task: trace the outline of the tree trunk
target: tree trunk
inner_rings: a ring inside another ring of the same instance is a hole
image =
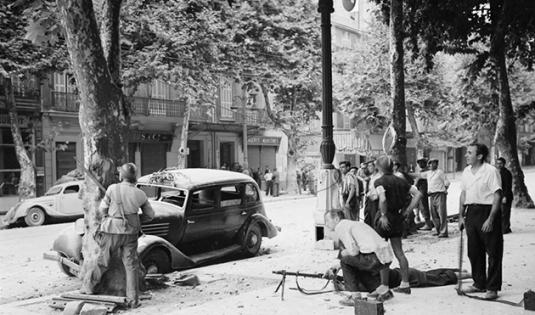
[[[187,146],[188,140],[189,124],[191,108],[189,100],[186,100],[184,112],[183,122],[181,131],[180,140],[180,145],[178,155],[178,160],[177,167],[180,169],[186,168],[187,160]]]
[[[84,164],[87,169],[94,174],[98,181],[105,187],[117,181],[115,168],[126,161],[128,120],[129,115],[124,104],[124,96],[120,87],[116,85],[109,68],[102,47],[92,2],[91,0],[57,0],[59,14],[66,36],[66,40],[73,70],[79,92],[80,102],[79,121],[82,133],[82,140],[84,152]],[[124,276],[124,269],[121,273],[122,264],[117,264],[117,256],[111,263],[112,267],[101,280],[98,286],[94,278],[97,274],[97,258],[101,249],[92,236],[102,220],[97,209],[104,192],[99,191],[98,185],[86,177],[83,198],[85,222],[86,229],[83,241],[82,252],[84,259],[80,274],[83,289],[100,293],[124,295],[124,282],[119,278]]]
[[[494,34],[491,39],[490,57],[497,74],[499,91],[499,115],[497,123],[495,137],[494,137],[496,149],[509,163],[510,170],[513,176],[513,187],[514,197],[513,206],[521,208],[535,208],[533,201],[529,195],[527,188],[524,181],[524,175],[518,157],[516,126],[514,113],[512,105],[506,65],[505,48],[505,31],[509,15],[508,6],[508,1],[503,1],[501,8],[495,1],[491,1],[491,10],[493,17]]]
[[[15,147],[16,157],[21,169],[20,179],[18,185],[18,193],[19,201],[36,197],[36,190],[35,169],[32,161],[24,145],[18,121],[18,116],[16,106],[16,101],[13,89],[11,77],[5,77],[3,87],[6,100],[6,107],[10,120],[11,130]]]
[[[404,82],[404,70],[403,31],[403,13],[402,0],[391,0],[390,13],[390,64],[391,87],[392,109],[392,119],[394,128],[397,134],[397,138],[391,153],[396,161],[402,164],[400,165],[406,166],[406,122],[405,105]]]
[[[297,164],[298,154],[297,149],[295,131],[292,136],[292,132],[285,132],[288,138],[288,147],[287,162],[286,185],[286,189],[287,193],[298,194],[298,188],[296,178]]]

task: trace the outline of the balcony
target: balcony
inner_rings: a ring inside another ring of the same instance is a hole
[[[156,99],[144,97],[134,97],[131,101],[134,114],[155,117],[183,117],[185,105],[183,101],[175,100]]]
[[[17,78],[12,81],[16,105],[19,108],[27,108],[34,109],[39,107],[40,103],[40,84],[38,80],[32,77],[31,79],[22,80]],[[0,108],[5,108],[3,101],[5,97],[4,94],[4,90],[0,88]],[[0,85],[3,84],[3,80],[0,76]]]
[[[52,91],[52,105],[51,109],[57,111],[73,113],[77,113],[79,110],[79,104],[78,95],[74,93],[66,92]]]

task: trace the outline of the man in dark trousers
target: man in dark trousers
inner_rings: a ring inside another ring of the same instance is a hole
[[[119,173],[121,182],[109,186],[104,197],[101,202],[99,209],[103,217],[99,234],[94,237],[99,244],[101,249],[98,259],[98,268],[93,272],[92,279],[98,282],[109,266],[111,256],[118,252],[124,265],[126,274],[126,293],[128,305],[134,308],[138,306],[139,287],[138,289],[139,263],[137,250],[138,244],[138,237],[142,222],[148,222],[154,218],[154,212],[145,193],[135,186],[136,180],[136,166],[132,163],[127,163],[120,167]],[[141,207],[142,213],[141,217],[137,214]]]
[[[503,195],[501,207],[502,213],[502,230],[503,234],[507,234],[512,232],[510,227],[511,207],[513,199],[512,182],[512,175],[510,171],[505,167],[506,161],[503,157],[499,157],[496,161],[496,166],[500,172],[501,179],[502,183],[502,189]]]
[[[459,226],[461,230],[466,227],[468,254],[472,269],[473,285],[463,290],[467,293],[486,292],[485,299],[493,300],[498,297],[497,291],[501,291],[502,279],[503,237],[500,211],[502,198],[501,180],[499,171],[493,166],[486,162],[488,155],[488,148],[483,144],[476,143],[467,147],[466,158],[468,166],[464,169],[461,180],[461,192],[459,206]],[[486,259],[488,253],[488,272],[486,268]]]
[[[389,240],[395,255],[400,265],[402,280],[399,287],[393,291],[407,294],[411,294],[409,279],[409,266],[408,261],[402,249],[402,236],[404,228],[404,222],[407,215],[418,203],[422,197],[422,195],[415,186],[410,185],[407,181],[393,174],[393,161],[390,157],[385,155],[377,159],[376,164],[379,171],[382,176],[376,180],[374,184],[379,198],[379,211],[377,215],[375,228],[382,237]],[[388,278],[388,270],[385,274],[381,274],[381,278]],[[381,292],[375,292],[371,296],[375,295]]]
[[[357,221],[359,220],[359,210],[358,197],[359,193],[358,188],[358,184],[356,181],[356,176],[350,171],[351,165],[349,161],[343,161],[339,163],[339,167],[342,174],[343,175],[342,184],[340,188],[340,193],[342,200],[342,206],[344,213],[346,219]]]
[[[430,230],[433,228],[433,224],[431,220],[429,206],[428,197],[427,192],[428,194],[428,184],[426,176],[418,176],[418,179],[416,181],[416,187],[423,195],[421,200],[418,206],[417,217],[416,215],[418,221],[421,213],[424,219],[425,225],[420,229],[425,230]],[[421,158],[417,160],[418,168],[418,173],[422,173],[428,171],[428,162],[426,158]]]

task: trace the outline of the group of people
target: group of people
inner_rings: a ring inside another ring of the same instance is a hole
[[[446,203],[447,191],[450,183],[444,173],[438,167],[438,160],[418,160],[420,171],[412,174],[404,173],[400,165],[387,156],[381,156],[376,161],[361,165],[360,169],[352,168],[349,162],[340,162],[340,170],[343,175],[340,185],[341,208],[325,213],[325,227],[333,231],[340,249],[337,263],[327,271],[326,275],[332,275],[341,269],[344,277],[345,289],[351,294],[340,303],[353,306],[355,298],[360,298],[360,291],[369,292],[368,296],[383,302],[393,297],[393,292],[411,294],[411,287],[453,284],[459,278],[451,269],[440,269],[423,272],[409,268],[409,264],[402,248],[402,237],[410,214],[414,214],[413,209],[422,209],[428,197],[429,215],[422,213],[426,222],[425,229],[435,228],[437,237],[448,237]],[[496,299],[501,288],[502,278],[503,234],[510,232],[511,174],[505,167],[505,159],[499,158],[495,167],[487,163],[488,149],[485,145],[477,143],[467,147],[465,158],[468,165],[462,174],[459,207],[459,227],[466,230],[468,241],[468,251],[474,284],[465,289],[465,293],[485,292],[484,298],[490,300]],[[395,256],[400,268],[394,271],[389,268]],[[360,221],[360,208],[364,208],[364,222]],[[488,271],[485,269],[488,255]]]

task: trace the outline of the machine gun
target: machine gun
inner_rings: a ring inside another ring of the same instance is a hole
[[[286,276],[296,276],[296,282],[297,290],[302,293],[308,295],[312,295],[326,293],[336,291],[341,291],[343,287],[343,277],[335,274],[331,277],[327,277],[322,273],[308,273],[294,272],[283,270],[272,271],[273,275],[274,274],[282,275],[282,278],[277,287],[275,291],[276,294],[280,288],[281,290],[281,300],[284,300],[284,291]],[[321,289],[317,290],[308,290],[304,289],[299,285],[298,278],[300,276],[304,278],[308,278],[327,279],[326,283]],[[334,285],[334,290],[324,290],[332,280]]]

